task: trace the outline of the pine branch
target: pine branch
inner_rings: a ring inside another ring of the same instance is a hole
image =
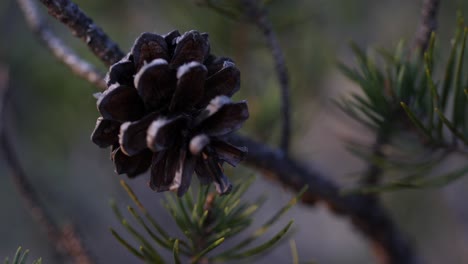
[[[23,168],[22,167],[14,149],[11,143],[12,141],[9,135],[6,126],[7,122],[6,108],[8,96],[7,81],[8,83],[8,74],[6,69],[0,67],[0,140],[1,150],[4,154],[6,162],[11,172],[12,179],[18,192],[32,216],[46,232],[49,240],[54,246],[55,250],[63,257],[68,257],[72,259],[74,263],[81,264],[90,264],[94,262],[89,255],[77,233],[71,225],[62,228],[56,223],[51,215],[47,210],[44,204],[42,204],[34,187],[29,181]]]
[[[64,24],[68,26],[72,33],[77,37],[84,41],[95,55],[104,63],[108,66],[112,65],[122,58],[124,54],[120,49],[117,44],[108,37],[101,28],[96,25],[77,5],[70,1],[66,0],[40,0],[47,7],[49,14]]]
[[[274,60],[276,72],[280,86],[281,92],[281,104],[282,124],[280,146],[284,153],[288,155],[291,135],[290,100],[290,89],[289,76],[284,56],[279,41],[271,24],[267,17],[267,13],[265,9],[259,5],[258,1],[254,0],[242,0],[248,18],[258,27],[265,37],[268,45],[271,51],[273,60]]]
[[[37,34],[43,43],[47,46],[54,56],[72,70],[72,72],[98,87],[102,89],[106,89],[106,85],[103,76],[93,65],[79,57],[74,51],[63,43],[62,40],[55,35],[46,24],[42,16],[39,14],[36,3],[31,0],[17,0],[18,3],[29,26],[33,32]]]
[[[302,198],[303,203],[311,205],[317,202],[323,202],[336,214],[349,217],[358,230],[372,242],[376,253],[382,261],[381,263],[419,263],[418,258],[408,242],[386,211],[378,201],[369,196],[353,195],[341,195],[338,186],[334,183],[325,175],[315,169],[310,165],[306,167],[294,160],[282,155],[280,150],[274,149],[246,137],[236,135],[229,138],[233,143],[243,145],[249,149],[246,164],[251,167],[263,172],[266,177],[275,180],[296,191],[305,185],[310,186]]]
[[[437,24],[437,14],[439,6],[440,0],[424,0],[423,5],[421,11],[421,17],[419,26],[413,44],[413,50],[419,50],[422,54],[427,49],[432,32],[436,30]]]
[[[248,138],[239,136],[234,136],[230,139],[248,147],[249,151],[247,165],[265,172],[266,176],[270,176],[274,179],[297,191],[306,184],[310,187],[302,199],[304,203],[312,205],[317,201],[324,201],[335,212],[349,217],[360,232],[373,242],[377,254],[381,257],[382,263],[418,263],[418,259],[405,237],[401,233],[385,210],[382,205],[372,199],[357,195],[341,196],[338,186],[316,170],[306,168],[288,157],[279,149],[274,149]],[[83,12],[70,2],[65,0],[57,1],[49,1],[41,0],[49,9],[49,13],[67,25],[73,30],[85,28],[90,20]],[[123,56],[123,52],[102,32],[101,37],[101,42],[86,42],[94,50],[100,50],[102,42],[115,49],[108,50],[108,56],[102,56],[102,53],[95,53],[102,61],[108,64],[117,61]],[[73,13],[64,7],[74,6]],[[77,35],[82,38],[80,34]]]

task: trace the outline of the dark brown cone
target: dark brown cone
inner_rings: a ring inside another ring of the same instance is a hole
[[[194,171],[202,184],[214,183],[219,194],[229,193],[232,187],[222,168],[224,161],[235,167],[246,155],[246,149],[229,144],[223,140],[224,136],[237,130],[249,116],[246,102],[233,103],[230,98],[240,88],[240,72],[230,58],[218,57],[211,54],[208,34],[195,31],[186,32],[181,36],[177,30],[164,35],[144,33],[137,38],[129,54],[110,68],[106,78],[108,89],[98,96],[97,106],[101,116],[91,137],[93,142],[101,147],[112,146],[112,158],[117,173],[135,177],[151,168],[150,187],[157,191],[175,191],[180,197],[188,190]]]

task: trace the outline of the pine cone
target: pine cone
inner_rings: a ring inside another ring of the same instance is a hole
[[[106,78],[108,89],[98,96],[97,106],[102,117],[98,118],[96,127],[91,137],[93,142],[102,148],[111,146],[111,156],[118,174],[126,174],[132,178],[145,172],[151,167],[150,187],[158,192],[170,190],[176,191],[179,196],[183,195],[190,185],[192,175],[194,171],[202,184],[214,183],[219,194],[227,194],[233,187],[223,172],[222,166],[225,161],[234,167],[246,156],[247,148],[232,145],[223,140],[224,136],[238,129],[249,116],[247,105],[245,101],[234,103],[229,98],[240,89],[240,72],[229,58],[211,56],[208,34],[195,31],[186,32],[181,36],[177,30],[162,36],[150,33],[143,33],[135,42],[129,54],[120,61],[111,66]]]

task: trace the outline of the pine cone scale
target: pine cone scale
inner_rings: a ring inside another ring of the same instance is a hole
[[[225,61],[223,67],[218,71],[209,77],[206,81],[206,88],[204,100],[200,104],[205,105],[214,97],[222,95],[230,97],[236,93],[240,88],[240,72],[235,66],[232,62]]]
[[[154,110],[161,107],[163,105],[170,99],[173,93],[173,84],[175,81],[171,75],[167,61],[163,59],[154,59],[153,61],[143,66],[135,76],[134,82],[139,94],[148,110]]]
[[[119,142],[121,149],[125,154],[129,156],[133,156],[148,148],[147,146],[146,135],[148,128],[153,121],[157,118],[158,114],[156,113],[151,113],[142,119],[134,122],[127,122],[123,123],[120,127],[119,138]]]
[[[144,172],[148,169],[151,164],[153,153],[148,150],[142,152],[134,156],[128,156],[118,147],[112,154],[112,159],[114,162],[117,174],[127,174],[128,177],[132,178]]]
[[[104,119],[101,117],[99,117],[96,122],[96,126],[91,136],[92,142],[102,148],[106,148],[113,145],[116,141],[116,139],[119,133],[120,126],[120,122],[109,120]]]
[[[195,158],[195,157],[189,154],[187,154],[185,158],[185,160],[183,166],[180,183],[177,189],[177,195],[180,197],[186,193],[190,186],[191,180],[194,172],[196,159]]]
[[[183,116],[178,116],[171,119],[161,118],[154,120],[148,128],[146,137],[147,145],[150,149],[156,152],[169,148],[174,146],[176,141],[179,140],[183,130],[187,125],[187,119]]]
[[[230,102],[223,105],[215,112],[201,122],[200,126],[203,132],[204,133],[210,136],[223,136],[232,132],[239,129],[244,122],[248,119],[249,115],[248,108],[246,103],[247,102],[243,101],[238,103],[232,103]]]
[[[107,119],[122,122],[129,121],[133,121],[137,120],[142,117],[145,111],[143,106],[142,101],[135,89],[129,86],[114,84],[110,88],[103,92],[97,102],[98,109],[104,119]]]
[[[179,67],[177,71],[177,87],[175,91],[169,107],[169,111],[177,112],[181,112],[190,109],[197,104],[199,100],[203,97],[204,92],[204,88],[207,71],[206,67],[204,65],[194,61],[193,61]]]
[[[181,166],[182,168],[184,160],[180,159],[180,152],[178,148],[173,148],[162,151],[155,156],[151,169],[151,178],[150,185],[153,190],[160,192],[165,191],[169,191],[172,184],[176,176],[176,173]]]
[[[109,72],[106,76],[106,82],[109,87],[111,84],[118,83],[122,85],[132,86],[133,84],[133,75],[135,75],[135,69],[134,64],[133,62],[128,60],[128,58],[125,58],[111,66]]]
[[[163,59],[167,61],[169,60],[168,47],[166,40],[161,36],[156,34],[148,33],[144,33],[136,40],[131,52],[133,56],[135,67],[138,71],[146,63],[154,60],[155,59]]]
[[[200,171],[204,171],[204,173],[210,176],[211,180],[214,184],[218,193],[222,195],[230,192],[232,188],[232,184],[230,182],[224,174],[219,161],[218,161],[216,156],[209,147],[206,152],[202,153],[202,162],[197,165],[201,167]]]
[[[210,145],[211,145],[218,155],[221,160],[226,162],[230,164],[231,166],[236,167],[241,161],[245,159],[247,152],[247,148],[245,147],[238,147],[226,142],[226,141],[217,140],[213,140]]]
[[[170,64],[171,68],[175,69],[184,64],[193,61],[197,62],[202,63],[209,54],[210,46],[209,42],[207,41],[207,37],[203,36],[198,32],[193,30],[183,34],[183,35],[176,39],[176,46],[173,57]]]

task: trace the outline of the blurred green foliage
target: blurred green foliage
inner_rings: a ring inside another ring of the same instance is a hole
[[[351,99],[337,100],[337,105],[347,114],[377,134],[384,134],[388,141],[383,143],[389,148],[384,155],[375,155],[372,147],[366,148],[355,143],[348,147],[353,153],[363,158],[369,163],[377,166],[383,170],[395,170],[399,172],[398,176],[374,186],[359,188],[351,192],[373,192],[430,187],[441,187],[467,174],[468,166],[463,166],[445,172],[438,176],[429,177],[436,166],[452,154],[467,155],[466,150],[468,143],[468,110],[464,87],[468,87],[468,78],[465,74],[464,66],[467,60],[465,51],[468,29],[461,15],[458,19],[455,37],[445,66],[441,66],[440,58],[435,58],[435,33],[431,34],[427,51],[406,49],[402,41],[393,53],[380,49],[379,54],[383,62],[379,64],[375,56],[369,55],[354,44],[351,45],[358,65],[357,70],[339,63],[340,70],[352,81],[358,84],[362,94],[352,94]],[[403,145],[395,144],[399,138],[410,135],[416,139]]]

